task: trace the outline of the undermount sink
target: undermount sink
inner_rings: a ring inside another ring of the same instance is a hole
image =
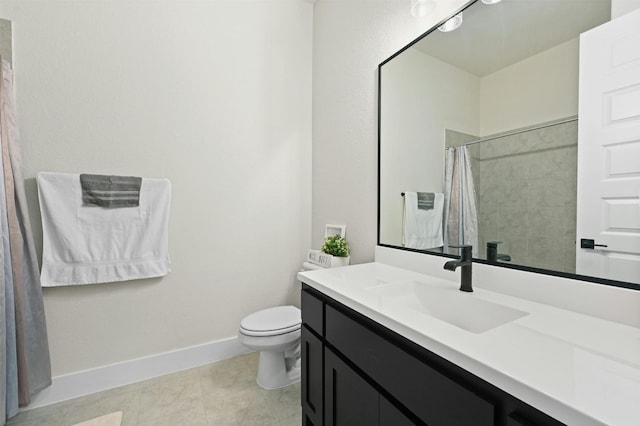
[[[425,283],[417,281],[402,283],[393,283],[377,287],[372,287],[367,290],[377,293],[385,303],[389,303],[397,308],[410,309],[440,320],[473,333],[481,333],[510,322],[527,315],[529,313],[498,304],[480,299],[476,295],[459,291],[455,285]]]

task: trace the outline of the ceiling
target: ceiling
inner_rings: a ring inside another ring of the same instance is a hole
[[[493,5],[485,5],[479,0],[463,12],[464,21],[461,27],[451,32],[445,33],[435,30],[412,47],[475,75],[482,77],[576,37],[581,33],[610,20],[611,4],[610,0],[505,0]],[[533,38],[529,34],[536,34]]]

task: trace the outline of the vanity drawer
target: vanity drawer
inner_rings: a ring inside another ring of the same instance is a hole
[[[301,291],[302,322],[305,324],[319,336],[324,336],[324,302],[313,294],[311,289],[306,288]]]
[[[382,388],[394,397],[421,420],[431,426],[470,425],[478,426],[495,424],[496,406],[430,366],[422,360],[413,356],[368,328],[327,304],[325,323],[326,341],[349,359]]]

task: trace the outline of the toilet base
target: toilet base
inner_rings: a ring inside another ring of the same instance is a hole
[[[284,352],[260,351],[259,358],[258,375],[256,380],[258,385],[265,389],[276,389],[284,387],[297,382],[300,380],[300,366],[293,366],[287,371]]]

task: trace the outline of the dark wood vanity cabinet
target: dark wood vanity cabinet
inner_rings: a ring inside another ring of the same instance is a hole
[[[367,426],[371,425],[488,426],[557,426],[561,423],[457,366],[313,289],[303,284],[302,299],[302,410],[303,426]]]

